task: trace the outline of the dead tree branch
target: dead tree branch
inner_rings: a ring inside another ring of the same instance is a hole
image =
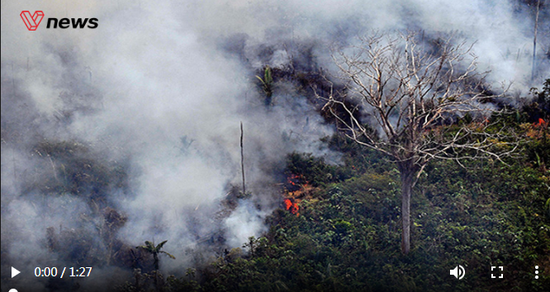
[[[329,111],[337,120],[341,131],[349,138],[361,145],[379,151],[392,159],[400,169],[402,183],[403,253],[410,251],[410,195],[413,187],[427,163],[434,159],[452,160],[462,165],[461,161],[468,159],[488,158],[500,161],[515,151],[518,145],[510,131],[505,127],[495,132],[495,126],[487,121],[494,108],[485,102],[498,96],[487,93],[485,79],[487,72],[477,72],[476,58],[465,43],[457,43],[451,38],[441,38],[430,44],[421,43],[414,33],[395,37],[379,35],[359,38],[358,44],[348,48],[334,50],[332,57],[339,70],[339,77],[345,85],[345,90],[325,96],[316,95],[326,101],[324,109]],[[469,123],[459,122],[466,116],[473,117]]]

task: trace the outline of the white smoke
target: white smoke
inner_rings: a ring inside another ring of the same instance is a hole
[[[417,1],[407,0],[385,1],[170,1],[79,1],[49,2],[25,0],[2,2],[2,84],[13,84],[12,90],[2,90],[2,105],[24,97],[28,98],[26,105],[9,107],[19,112],[2,113],[2,134],[10,122],[18,124],[8,129],[25,129],[27,121],[43,137],[54,140],[77,139],[91,145],[107,159],[117,161],[129,157],[132,162],[131,183],[132,196],[108,195],[112,203],[129,217],[119,235],[133,247],[147,240],[167,241],[166,250],[175,254],[179,261],[165,264],[174,269],[186,264],[185,248],[192,247],[222,227],[229,246],[243,245],[249,236],[258,236],[266,230],[263,220],[278,204],[276,182],[267,168],[283,164],[285,155],[293,151],[310,152],[336,163],[339,155],[329,151],[318,139],[333,132],[304,97],[283,90],[288,83],[281,82],[273,98],[273,107],[266,110],[254,75],[267,64],[277,69],[288,66],[292,58],[303,58],[331,69],[328,44],[349,42],[350,38],[377,30],[423,29],[428,33],[456,31],[468,41],[475,44],[473,52],[479,57],[479,68],[492,70],[491,82],[513,81],[520,91],[530,87],[532,36],[532,19],[526,11],[518,12],[512,1]],[[36,162],[27,160],[26,147],[2,140],[2,221],[13,223],[20,216],[27,216],[21,223],[26,233],[14,234],[16,240],[30,234],[43,237],[45,226],[57,226],[60,217],[40,218],[27,203],[11,200],[22,191],[19,179],[3,179],[36,167]],[[240,185],[240,122],[244,125],[244,152],[248,189],[253,198],[240,201],[233,211],[221,219],[216,217],[221,202],[226,198],[228,185]],[[67,126],[59,128],[56,123],[64,107],[63,93],[97,99],[93,113],[75,112]],[[47,17],[98,17],[98,29],[46,29]],[[43,10],[46,16],[36,32],[28,32],[18,15],[23,10]],[[1,245],[11,256],[18,257],[17,240]],[[542,60],[537,79],[539,83],[549,72],[548,60]],[[311,56],[300,56],[300,46],[306,44],[311,48]],[[240,45],[238,54],[228,54],[227,45]],[[275,52],[264,58],[259,52],[269,46]],[[37,142],[35,136],[23,139],[27,146]],[[548,38],[540,38],[541,48],[549,47]],[[15,158],[19,169],[7,167]],[[26,249],[36,248],[37,238]],[[79,215],[71,213],[61,213],[69,218]],[[27,112],[35,112],[38,117],[29,117]],[[8,199],[4,200],[4,190],[9,190]],[[234,35],[243,35],[237,44]],[[55,204],[51,201],[32,204]],[[21,256],[31,258],[32,252]]]

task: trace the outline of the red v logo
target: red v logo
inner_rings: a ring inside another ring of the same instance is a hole
[[[35,11],[35,12],[32,16],[29,11],[22,11],[20,15],[28,30],[31,31],[36,31],[40,23],[44,17],[44,15],[43,11]]]

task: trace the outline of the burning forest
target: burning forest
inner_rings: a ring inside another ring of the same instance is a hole
[[[167,1],[160,3],[124,0],[115,2],[41,3],[26,1],[2,2],[1,109],[2,217],[1,266],[2,290],[37,291],[372,291],[493,290],[515,288],[519,291],[543,291],[550,283],[550,150],[550,3],[546,1],[469,1],[442,3],[438,1],[250,1]],[[81,17],[97,20],[95,28],[48,28],[49,18],[75,19]],[[511,271],[501,282],[488,282],[482,276],[487,265],[502,265]],[[448,267],[461,263],[468,268],[468,281],[450,282]],[[530,276],[534,265],[540,266],[536,279]],[[12,277],[13,268],[22,274]]]

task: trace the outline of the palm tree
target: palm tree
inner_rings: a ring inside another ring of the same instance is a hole
[[[155,246],[154,242],[146,241],[145,240],[145,245],[135,247],[137,248],[141,248],[148,252],[152,254],[154,259],[154,270],[153,274],[154,280],[154,284],[157,289],[157,291],[161,291],[164,289],[161,287],[159,287],[158,276],[159,278],[159,259],[158,254],[163,253],[169,256],[170,258],[175,259],[175,256],[174,256],[167,252],[161,250],[163,246],[167,241],[168,240],[166,240]]]
[[[145,245],[135,247],[137,248],[141,248],[148,252],[152,254],[154,259],[154,269],[158,271],[159,267],[159,259],[158,254],[163,253],[169,256],[170,258],[175,259],[175,256],[167,252],[161,250],[163,246],[167,241],[168,240],[166,240],[155,246],[154,242],[146,241],[145,240]]]
[[[270,106],[272,101],[273,87],[272,69],[268,66],[266,66],[264,72],[264,76],[263,80],[260,76],[256,76],[257,79],[261,82],[262,88],[264,92],[266,95],[265,104],[266,106]]]

